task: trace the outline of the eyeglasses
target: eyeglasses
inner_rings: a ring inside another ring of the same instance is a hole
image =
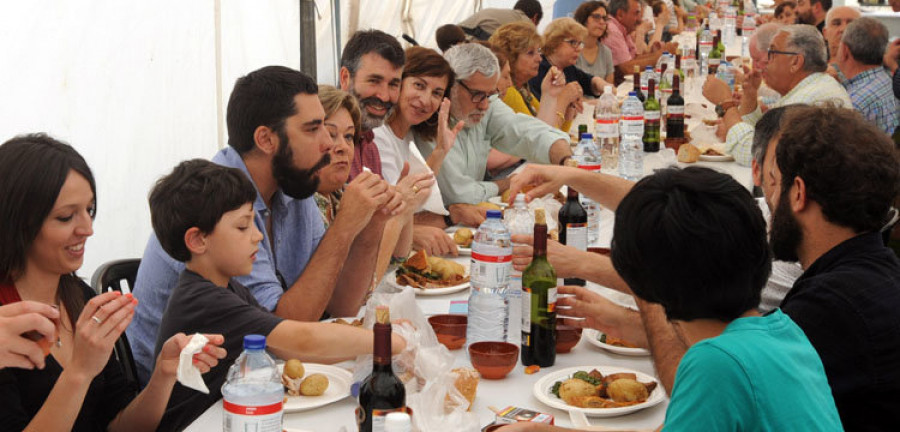
[[[584,42],[580,40],[570,39],[566,39],[562,41],[568,44],[573,48],[577,49],[582,48],[585,46]]]
[[[608,16],[606,15],[595,14],[597,13],[589,15],[591,16],[589,17],[592,18],[595,20],[602,21],[604,22],[608,21]]]
[[[456,80],[456,82],[462,86],[471,96],[471,101],[475,104],[479,104],[491,96],[499,94],[499,89],[495,89],[489,93],[481,91],[477,91],[473,90],[466,85],[462,80]]]
[[[776,54],[791,55],[800,55],[800,53],[798,52],[783,51],[779,50],[770,49],[768,50],[767,51],[767,59],[770,63],[771,62]]]

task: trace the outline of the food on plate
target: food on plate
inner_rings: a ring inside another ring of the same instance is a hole
[[[328,377],[320,373],[314,373],[306,377],[301,383],[299,389],[300,394],[307,396],[321,396],[327,390],[329,383]]]
[[[700,157],[701,153],[697,147],[692,144],[682,144],[679,148],[677,154],[677,160],[680,162],[689,163],[693,163],[698,161]]]
[[[629,348],[641,348],[636,345],[623,339],[616,338],[602,333],[599,333],[597,340],[608,345],[616,346],[620,347]]]
[[[450,371],[456,375],[454,383],[455,388],[466,398],[469,403],[469,407],[468,411],[471,411],[471,407],[476,396],[478,384],[480,380],[480,375],[476,370],[469,368],[455,368]]]
[[[461,227],[454,232],[453,239],[458,246],[467,248],[471,247],[474,237],[474,235],[471,229],[463,227]]]
[[[501,209],[503,208],[496,204],[489,202],[481,202],[477,204],[476,203],[476,207],[483,208],[489,210],[503,210]]]
[[[719,123],[719,119],[717,118],[705,118],[701,120],[705,125],[710,126],[715,126]]]
[[[293,379],[302,378],[305,374],[305,369],[301,361],[294,359],[290,359],[285,363],[283,372],[285,376]]]
[[[352,321],[348,321],[342,318],[337,318],[332,321],[332,323],[345,325],[349,325],[355,327],[362,327],[362,320],[359,318],[353,319]]]
[[[563,400],[566,404],[581,408],[611,408],[627,406],[645,402],[656,387],[657,382],[643,383],[638,382],[634,373],[617,373],[604,376],[601,372],[595,369],[590,372],[580,371],[575,372],[570,378],[556,382],[551,389],[551,393]]]
[[[468,282],[469,278],[466,274],[466,268],[458,263],[437,257],[429,257],[425,251],[421,250],[412,255],[406,262],[397,269],[396,276],[396,281],[398,285],[424,289],[431,288],[439,288],[455,286]]]
[[[703,149],[701,153],[702,155],[713,156],[724,156],[725,154],[712,147],[708,147],[704,149]]]

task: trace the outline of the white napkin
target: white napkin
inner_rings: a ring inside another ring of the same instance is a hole
[[[177,381],[189,388],[208,394],[209,391],[204,381],[198,368],[193,365],[193,355],[201,352],[203,348],[208,342],[208,338],[196,332],[192,337],[188,344],[181,350],[177,372]]]
[[[421,209],[417,209],[417,211],[428,211],[432,213],[443,215],[450,215],[444,206],[439,188],[436,181],[431,187],[429,197],[423,205]],[[413,174],[431,171],[415,144],[411,141],[408,143],[410,156],[408,159],[409,167],[409,174]]]

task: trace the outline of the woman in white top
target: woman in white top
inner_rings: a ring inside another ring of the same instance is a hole
[[[584,47],[575,64],[578,68],[592,75],[602,77],[606,82],[613,83],[614,75],[614,67],[611,50],[601,42],[607,35],[607,24],[608,16],[606,5],[600,1],[588,1],[581,4],[575,11],[573,18],[587,29],[587,36],[583,39]]]

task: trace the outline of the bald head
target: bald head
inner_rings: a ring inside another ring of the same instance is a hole
[[[847,6],[833,7],[827,12],[826,16],[825,25],[823,29],[823,35],[828,46],[830,57],[834,58],[837,54],[840,42],[846,28],[849,23],[861,17],[860,13],[856,8]]]
[[[749,49],[752,60],[755,69],[764,70],[767,63],[767,52],[775,35],[782,26],[784,25],[778,22],[771,22],[762,25],[754,32],[749,41]]]

